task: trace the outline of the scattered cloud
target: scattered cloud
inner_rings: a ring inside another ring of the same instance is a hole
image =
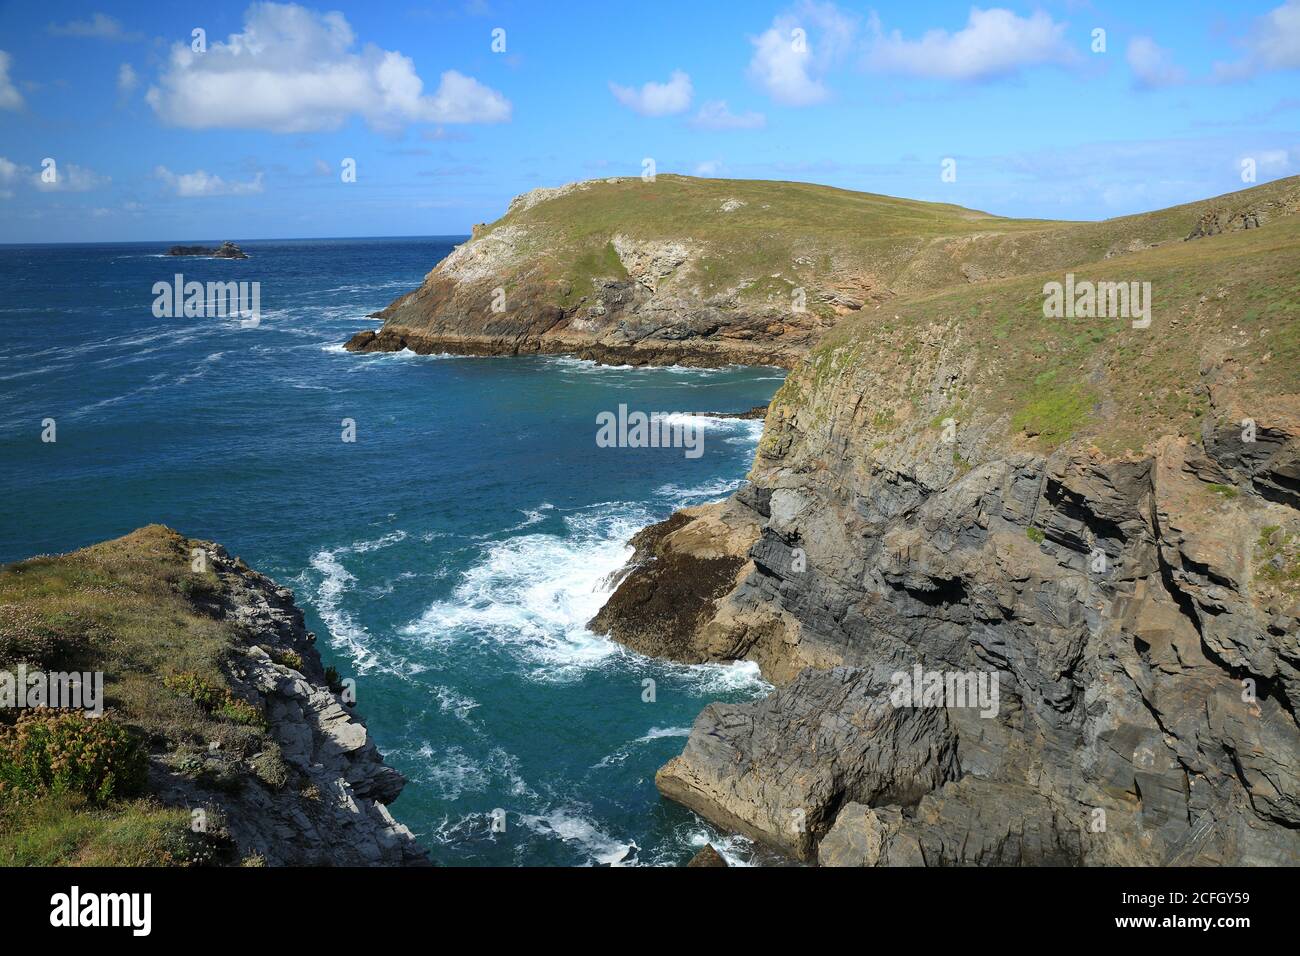
[[[0,109],[20,109],[23,105],[23,97],[14,85],[9,75],[11,60],[10,54],[0,49]]]
[[[1254,20],[1248,35],[1242,43],[1246,54],[1241,59],[1231,62],[1217,62],[1213,70],[1217,79],[1228,81],[1242,79],[1260,72],[1300,68],[1300,0],[1287,0],[1281,5]]]
[[[431,130],[425,130],[421,132],[421,138],[427,141],[441,142],[464,141],[469,140],[469,136],[458,130],[449,130],[441,126]]]
[[[234,196],[255,194],[263,192],[263,174],[258,171],[253,180],[245,182],[227,182],[220,177],[200,169],[190,173],[177,174],[161,165],[154,169],[154,176],[161,181],[179,197]]]
[[[711,100],[703,103],[698,113],[690,122],[691,127],[709,130],[727,130],[760,129],[765,127],[766,121],[764,114],[757,112],[748,112],[741,114],[732,114],[724,100]]]
[[[709,160],[697,164],[694,170],[694,175],[702,177],[716,177],[724,168],[723,163],[719,160]]]
[[[24,171],[29,173],[31,183],[38,189],[44,192],[83,192],[98,188],[110,182],[110,177],[102,176],[87,168],[70,163],[57,163],[52,167],[56,174],[54,181],[48,182],[43,179],[44,169],[37,171],[30,171],[27,167],[23,167]]]
[[[1129,41],[1126,52],[1126,59],[1133,75],[1135,86],[1142,89],[1151,89],[1183,84],[1187,79],[1187,74],[1184,69],[1176,65],[1168,51],[1160,47],[1148,37],[1138,36]]]
[[[1266,180],[1281,177],[1289,174],[1293,169],[1292,155],[1300,161],[1300,150],[1276,149],[1264,149],[1248,155],[1241,156],[1237,163],[1237,169],[1241,168],[1244,161],[1249,159],[1254,161],[1257,176]]]
[[[49,23],[48,31],[53,35],[70,37],[102,39],[117,42],[128,42],[142,39],[142,34],[127,32],[119,21],[103,13],[97,12],[87,19],[70,21],[63,24]]]
[[[133,67],[128,63],[122,63],[119,68],[117,76],[117,89],[120,95],[124,96],[128,96],[139,86],[139,79],[137,74]]]
[[[639,90],[609,82],[609,88],[617,100],[624,106],[643,116],[663,116],[681,113],[689,109],[693,94],[693,88],[689,75],[680,70],[674,70],[667,83],[647,82]]]
[[[875,14],[870,21],[871,38],[866,47],[866,66],[873,71],[961,81],[979,81],[1012,74],[1026,67],[1048,64],[1068,65],[1078,61],[1078,54],[1064,39],[1066,24],[1057,22],[1041,10],[1025,18],[1003,8],[983,9],[975,7],[970,10],[967,26],[953,33],[940,29],[927,30],[918,40],[906,40],[897,29],[885,34]]]
[[[748,68],[749,77],[778,103],[790,106],[805,106],[820,103],[830,96],[822,78],[826,72],[852,48],[858,28],[856,19],[843,13],[833,4],[805,0],[791,12],[778,16],[764,33],[750,41],[756,47]]]
[[[243,32],[230,35],[225,42],[210,42],[206,54],[196,54],[184,42],[173,45],[166,69],[145,97],[160,118],[168,124],[190,128],[249,128],[288,133],[338,129],[351,115],[361,116],[372,128],[393,132],[410,122],[451,123],[498,123],[511,119],[512,106],[502,94],[452,69],[442,73],[437,88],[428,95],[411,58],[367,44],[360,53],[353,52],[356,36],[342,12],[317,13],[294,4],[261,3],[250,6],[244,16]]]
[[[0,184],[10,184],[17,180],[21,171],[21,167],[17,164],[5,157],[0,156]]]

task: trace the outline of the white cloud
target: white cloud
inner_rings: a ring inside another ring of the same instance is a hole
[[[122,63],[119,68],[117,78],[117,88],[120,95],[127,96],[137,88],[139,81],[138,75],[132,66],[128,63]]]
[[[496,123],[510,120],[511,104],[501,94],[454,70],[442,72],[438,87],[428,96],[411,58],[367,44],[359,53],[351,52],[356,39],[344,15],[338,12],[319,14],[295,4],[258,3],[245,12],[243,33],[231,34],[225,42],[210,42],[206,53],[196,55],[185,42],[173,45],[168,65],[145,98],[165,123],[190,128],[252,128],[287,133],[337,129],[353,114],[361,117],[374,128],[394,130],[409,122],[452,123]]]
[[[246,182],[227,182],[217,175],[208,173],[202,169],[189,173],[177,174],[161,165],[154,169],[154,176],[166,184],[179,197],[231,196],[257,194],[263,191],[262,173],[257,173],[253,180]]]
[[[905,40],[898,30],[885,34],[875,16],[871,19],[872,39],[866,50],[866,67],[879,72],[956,80],[981,80],[1016,72],[1024,67],[1046,64],[1069,64],[1077,61],[1078,55],[1064,39],[1066,24],[1056,22],[1045,12],[1037,11],[1028,17],[1021,17],[1009,10],[972,8],[966,26],[954,33],[941,29],[927,30],[919,40]]]
[[[95,13],[87,20],[74,20],[64,24],[51,23],[48,28],[50,33],[57,36],[104,39],[114,41],[130,41],[140,39],[140,35],[126,32],[119,21],[103,13]]]
[[[1215,74],[1219,79],[1232,80],[1244,78],[1259,72],[1300,68],[1300,0],[1288,0],[1263,16],[1256,19],[1244,44],[1247,53],[1243,59],[1231,63],[1221,62],[1215,64]]]
[[[748,112],[741,114],[732,114],[724,100],[711,100],[703,103],[697,115],[690,121],[690,125],[698,129],[719,130],[762,129],[766,124],[764,113]]]
[[[710,160],[699,163],[695,168],[694,175],[702,177],[716,177],[723,169],[723,163],[719,160]]]
[[[0,50],[0,109],[20,109],[23,105],[23,98],[11,80],[9,74],[11,58],[7,52]]]
[[[21,167],[17,164],[5,157],[0,156],[0,183],[7,184],[11,183],[17,180],[21,171]]]
[[[1126,59],[1134,77],[1135,84],[1141,88],[1155,88],[1182,84],[1187,78],[1186,71],[1174,63],[1168,51],[1160,47],[1148,37],[1139,36],[1133,38],[1127,46]]]
[[[609,89],[621,104],[644,116],[661,116],[681,113],[689,108],[693,94],[693,88],[689,75],[680,70],[674,70],[667,83],[647,82],[639,90],[609,82]]]
[[[46,182],[42,177],[43,171],[30,171],[31,182],[37,189],[47,192],[85,192],[107,184],[111,178],[102,176],[87,168],[70,163],[56,163],[53,168],[57,175],[53,182]],[[28,171],[26,166],[23,171]]]
[[[1234,170],[1240,170],[1242,166],[1241,160],[1249,158],[1255,161],[1257,174],[1269,178],[1276,178],[1288,174],[1291,168],[1290,151],[1286,149],[1264,149],[1247,156],[1242,156],[1234,166]],[[1295,153],[1300,157],[1300,149]]]
[[[852,47],[857,30],[856,20],[840,11],[831,3],[820,3],[804,0],[793,12],[776,17],[771,27],[758,37],[750,39],[755,48],[748,70],[750,77],[776,101],[785,105],[804,106],[819,103],[828,98],[829,92],[820,78]]]

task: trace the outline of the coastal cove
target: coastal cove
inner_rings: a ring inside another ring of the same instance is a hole
[[[0,272],[6,288],[0,426],[0,563],[78,548],[157,522],[216,543],[293,592],[324,662],[357,681],[357,707],[385,760],[409,779],[391,811],[440,865],[681,864],[710,840],[734,863],[753,859],[752,846],[658,796],[653,775],[681,746],[696,715],[710,701],[749,701],[769,691],[755,664],[678,664],[644,658],[587,629],[628,555],[631,535],[682,507],[718,500],[739,487],[755,455],[762,419],[705,417],[698,459],[671,448],[598,447],[597,416],[625,404],[637,410],[743,412],[767,403],[785,376],[774,368],[620,368],[559,356],[468,358],[407,353],[352,355],[339,345],[395,296],[412,288],[460,240],[456,238],[241,242],[250,262],[190,258],[182,265],[187,281],[257,280],[263,293],[260,325],[247,328],[236,318],[153,317],[151,288],[179,268],[164,243],[0,249]],[[42,419],[57,421],[57,442],[41,442]],[[490,830],[496,809],[506,810],[506,833]],[[355,421],[356,442],[342,441],[343,419]],[[646,680],[654,681],[654,702],[644,700]]]

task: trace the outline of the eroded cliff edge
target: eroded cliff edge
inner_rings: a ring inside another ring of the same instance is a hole
[[[1300,205],[1295,179],[1160,216],[1171,239],[1113,245],[1071,267],[1078,279],[1152,282],[1152,325],[1135,329],[1128,318],[1044,319],[1043,283],[1065,277],[1047,270],[896,300],[846,318],[797,366],[771,405],[749,484],[725,503],[685,513],[642,535],[634,565],[594,625],[639,650],[685,660],[755,659],[778,688],[765,701],[705,708],[680,755],[658,772],[659,790],[717,823],[823,865],[1082,864],[1296,864],[1300,857],[1300,352]],[[992,717],[970,706],[894,706],[892,677],[917,667],[942,674],[997,674],[1000,694]],[[720,586],[722,569],[737,574],[735,587]],[[636,609],[658,609],[643,628]]]
[[[145,761],[144,775],[131,787],[122,771],[107,796],[58,787],[33,774],[0,792],[0,846],[17,854],[9,863],[145,865],[224,862],[266,865],[421,865],[430,862],[410,831],[386,809],[406,785],[401,773],[384,763],[340,679],[325,670],[292,594],[212,542],[188,539],[160,525],[65,555],[35,558],[0,567],[0,667],[5,670],[103,672],[105,712],[89,723],[120,728]],[[11,745],[15,716],[11,711],[0,728],[0,744]],[[135,753],[124,750],[115,756],[130,764]],[[58,841],[45,837],[51,826],[61,832]]]
[[[514,199],[501,219],[474,227],[473,235],[432,268],[421,285],[374,315],[383,324],[357,333],[345,344],[348,351],[440,353],[471,355],[569,354],[607,364],[719,366],[737,364],[794,367],[835,324],[888,302],[1055,268],[1125,256],[1187,238],[1256,228],[1295,210],[1295,189],[1284,181],[1249,190],[1248,205],[1213,200],[1098,223],[1011,219],[944,203],[915,201],[803,183],[708,179],[663,174],[649,181],[629,176],[535,189]]]

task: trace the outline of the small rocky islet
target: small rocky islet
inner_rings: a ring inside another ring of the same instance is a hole
[[[218,247],[176,245],[169,248],[167,255],[177,257],[201,257],[231,259],[246,259],[250,257],[245,253],[233,241],[225,241]]]

